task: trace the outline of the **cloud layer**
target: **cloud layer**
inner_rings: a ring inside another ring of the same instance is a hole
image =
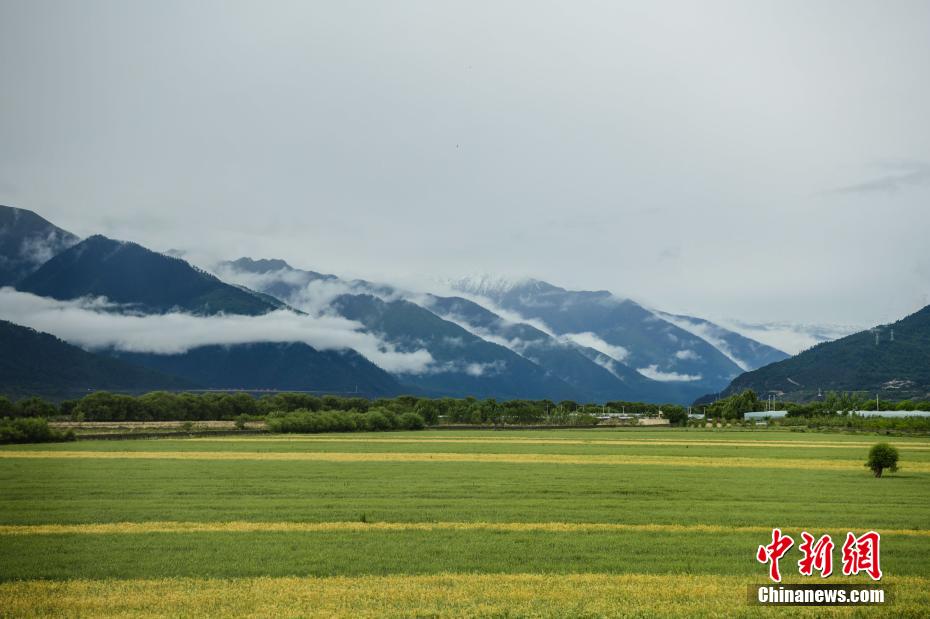
[[[432,371],[433,358],[428,351],[398,352],[394,347],[371,334],[362,332],[360,323],[329,315],[303,316],[284,309],[259,316],[223,315],[207,317],[175,312],[157,315],[139,315],[112,312],[117,308],[103,299],[80,299],[72,301],[60,301],[17,291],[11,288],[1,288],[0,293],[0,318],[49,333],[89,350],[110,348],[123,351],[163,354],[177,354],[204,345],[231,345],[264,342],[302,342],[321,350],[353,349],[388,372],[417,374]]]
[[[688,382],[699,381],[702,377],[701,373],[693,375],[674,372],[666,372],[659,370],[657,363],[643,368],[637,368],[637,372],[650,379],[663,382],[680,382],[678,381]]]

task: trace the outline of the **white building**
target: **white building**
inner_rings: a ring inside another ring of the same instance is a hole
[[[909,417],[930,417],[930,411],[907,410],[905,411],[876,411],[858,410],[851,413],[857,415],[864,417],[904,418]]]

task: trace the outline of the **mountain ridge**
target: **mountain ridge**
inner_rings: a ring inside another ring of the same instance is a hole
[[[526,280],[522,283],[501,287],[488,300],[492,305],[517,314],[526,320],[540,320],[552,332],[562,336],[591,333],[607,346],[624,352],[623,358],[616,359],[648,377],[676,383],[691,382],[698,389],[713,391],[724,388],[742,369],[710,343],[660,318],[651,310],[627,298],[618,297],[607,291],[580,291],[570,290],[538,280]],[[458,285],[465,294],[475,294],[482,290],[487,293],[489,288],[471,288],[461,281]]]
[[[724,391],[722,395],[730,395],[751,388],[760,395],[772,393],[781,398],[804,401],[814,399],[828,391],[864,391],[880,394],[888,399],[903,399],[909,397],[930,397],[930,305],[895,322],[855,333],[831,342],[821,343],[793,357],[738,376]]]
[[[76,235],[56,226],[32,211],[13,207],[0,205],[0,287],[14,285],[33,272],[53,256],[75,244],[80,240]]]
[[[112,240],[101,235],[93,235],[56,255],[20,282],[16,287],[22,291],[62,300],[70,300],[86,296],[105,297],[113,303],[122,304],[150,313],[162,313],[178,310],[204,315],[223,313],[257,315],[278,309],[275,305],[253,293],[223,282],[215,276],[180,259],[155,252],[133,242]]]

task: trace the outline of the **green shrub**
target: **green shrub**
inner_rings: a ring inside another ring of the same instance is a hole
[[[28,417],[30,418],[6,419],[0,420],[0,444],[56,442],[71,441],[76,440],[73,431],[60,432],[49,427],[47,420],[40,418]]]
[[[408,412],[400,415],[398,419],[399,427],[406,430],[419,430],[424,428],[426,424],[423,418],[416,413]]]
[[[317,412],[305,410],[297,410],[290,412],[277,411],[269,414],[266,419],[266,424],[270,432],[281,433],[308,433],[370,431],[383,431],[401,427],[405,429],[420,429],[426,426],[422,418],[414,413],[405,413],[398,417],[389,411],[373,410],[367,413],[334,411],[325,411]]]
[[[365,421],[365,429],[371,431],[384,431],[393,429],[393,426],[387,416],[380,412],[376,411],[372,411],[364,415]]]
[[[899,452],[895,447],[886,443],[879,443],[870,448],[868,459],[866,466],[871,469],[875,476],[879,479],[886,468],[892,472],[896,472],[898,468],[897,465],[899,457]]]

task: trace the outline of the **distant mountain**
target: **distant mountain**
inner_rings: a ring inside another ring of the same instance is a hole
[[[338,296],[331,305],[341,316],[362,323],[369,331],[377,334],[406,353],[425,348],[432,356],[436,365],[431,372],[413,375],[406,374],[401,377],[403,381],[437,395],[488,397],[506,399],[523,398],[559,400],[592,397],[572,388],[558,377],[504,346],[484,340],[453,322],[444,320],[423,307],[405,300],[386,301],[367,293]]]
[[[649,379],[623,364],[592,348],[556,338],[529,324],[510,322],[479,304],[461,297],[442,297],[431,295],[426,300],[426,307],[445,319],[459,324],[479,336],[508,347],[552,373],[591,399],[598,401],[620,400],[635,401],[689,401],[700,389],[679,388],[677,392],[674,386]]]
[[[32,211],[0,205],[0,287],[14,285],[51,258],[79,241],[78,237],[52,224]]]
[[[359,280],[345,281],[335,276],[297,269],[280,260],[241,259],[220,264],[216,272],[227,278],[275,295],[294,305],[317,303],[308,294],[325,295],[327,288],[349,294],[332,294],[332,309],[342,316],[363,323],[368,330],[405,351],[426,348],[437,362],[438,371],[418,376],[399,376],[401,380],[438,394],[501,397],[571,398],[589,401],[634,400],[689,402],[707,391],[701,383],[655,381],[646,377],[601,351],[566,339],[555,337],[529,324],[511,321],[466,298],[414,294],[386,285]],[[462,347],[463,340],[476,348]],[[738,374],[738,367],[728,377]]]
[[[218,273],[266,292],[275,294],[289,303],[305,307],[318,304],[319,300],[311,295],[330,296],[328,310],[348,319],[360,322],[365,328],[403,352],[427,349],[434,360],[434,365],[428,373],[397,375],[398,379],[433,395],[511,398],[590,399],[597,396],[569,385],[562,376],[520,355],[498,341],[489,341],[453,321],[447,320],[420,304],[403,298],[403,292],[390,286],[359,280],[344,281],[335,276],[297,269],[280,260],[256,260],[243,258],[223,263],[216,268]],[[315,290],[306,288],[315,281],[322,286]],[[583,360],[598,371],[603,370],[588,360]]]
[[[321,351],[302,343],[257,343],[231,346],[212,345],[195,348],[181,354],[166,355],[146,353],[113,352],[115,357],[154,370],[180,376],[209,388],[224,389],[249,389],[306,390],[327,393],[358,393],[364,396],[385,396],[409,393],[410,389],[399,384],[395,378],[354,351]]]
[[[743,370],[740,366],[708,341],[671,322],[633,301],[616,297],[608,291],[572,291],[538,280],[528,279],[514,282],[492,279],[467,279],[453,282],[453,287],[467,294],[487,299],[495,306],[517,314],[525,319],[541,321],[557,335],[592,341],[591,334],[602,343],[595,347],[608,356],[636,370],[645,377],[669,383],[690,383],[694,390],[713,391],[721,389]]]
[[[880,394],[886,399],[930,398],[930,305],[898,322],[853,334],[831,342],[822,343],[789,359],[740,375],[727,388],[723,394],[731,394],[750,388],[762,395],[773,393],[785,399],[803,401],[816,397],[819,391],[863,391]]]
[[[306,270],[296,269],[283,260],[277,259],[262,259],[254,260],[247,257],[243,257],[236,260],[222,262],[217,265],[215,270],[218,276],[224,279],[230,276],[253,289],[257,290],[282,300],[288,300],[292,298],[295,292],[302,290],[312,281],[339,281],[338,277]]]
[[[656,311],[656,315],[665,320],[705,340],[720,351],[743,370],[748,371],[776,362],[786,359],[791,356],[782,351],[739,334],[706,320],[689,316],[670,314]]]
[[[31,395],[59,398],[79,396],[93,390],[145,391],[159,389],[181,389],[196,386],[195,382],[148,369],[102,355],[90,353],[48,334],[0,320],[0,350],[5,351],[0,357],[0,393],[15,398]]]
[[[152,251],[134,243],[114,240],[95,234],[55,256],[17,285],[18,290],[61,300],[90,296],[105,296],[112,302],[126,305],[140,312],[159,313],[175,310],[204,315],[222,313],[257,315],[274,310],[281,305],[253,292],[230,285],[182,260]]]
[[[605,291],[571,291],[537,280],[487,280],[459,282],[460,296],[425,295],[363,280],[344,280],[334,275],[294,268],[283,260],[242,258],[217,265],[215,277],[175,257],[151,251],[139,245],[96,235],[66,247],[76,239],[33,214],[16,216],[19,244],[7,242],[7,254],[20,256],[23,238],[60,239],[63,248],[38,267],[16,282],[18,290],[61,300],[92,296],[109,298],[115,312],[261,315],[277,309],[301,308],[311,314],[332,313],[359,323],[362,329],[399,352],[428,351],[433,363],[423,372],[359,378],[339,366],[339,353],[323,353],[303,344],[252,344],[223,348],[206,346],[181,355],[119,354],[197,382],[208,378],[212,386],[251,380],[268,388],[315,388],[305,382],[309,376],[350,391],[360,382],[372,392],[398,391],[403,383],[426,394],[476,397],[569,399],[585,401],[634,400],[688,402],[708,391],[719,391],[743,370],[785,358],[783,353],[705,320],[655,311]],[[322,370],[323,359],[334,367],[332,376]],[[257,367],[251,359],[265,359],[265,366]],[[272,374],[262,374],[262,367],[277,368]],[[223,368],[212,374],[205,364]],[[393,383],[378,383],[387,376]]]

